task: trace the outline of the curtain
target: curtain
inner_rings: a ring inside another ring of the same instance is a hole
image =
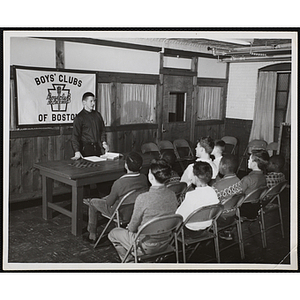
[[[12,78],[10,81],[10,129],[14,129],[16,127],[15,110],[15,90],[14,81]]]
[[[105,126],[110,126],[111,124],[111,107],[112,99],[111,101],[112,95],[112,83],[101,83],[99,84],[98,85],[98,97],[99,101],[98,110],[101,114],[104,120]]]
[[[121,99],[121,109],[120,124],[122,125],[126,124],[143,123],[156,123],[156,116],[155,112],[156,104],[156,85],[132,84],[122,84]]]
[[[285,119],[285,123],[291,124],[291,83],[290,86],[288,100],[286,115]]]
[[[259,72],[256,94],[255,104],[254,111],[254,116],[250,136],[249,141],[256,139],[263,139],[268,143],[273,142],[274,138],[274,127],[275,105],[276,95],[277,73],[275,72]]]
[[[221,113],[221,105],[222,91],[222,87],[203,87],[198,86],[198,91],[197,112],[197,119],[199,120],[220,119],[222,118]]]

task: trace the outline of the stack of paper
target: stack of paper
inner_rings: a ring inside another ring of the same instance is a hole
[[[108,160],[115,160],[119,158],[120,156],[120,154],[118,153],[109,152],[105,153],[106,154],[100,156],[100,158]]]
[[[101,157],[95,156],[89,156],[87,157],[83,157],[84,159],[89,161],[94,162],[106,161],[106,159]]]

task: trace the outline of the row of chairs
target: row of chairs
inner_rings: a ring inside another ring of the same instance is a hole
[[[256,219],[259,223],[263,249],[267,247],[265,219],[265,215],[268,211],[266,208],[270,202],[273,208],[278,208],[279,214],[280,222],[267,228],[269,229],[280,224],[283,239],[284,237],[284,232],[282,214],[281,208],[280,195],[287,185],[287,182],[282,182],[269,189],[265,188],[260,188],[254,191],[245,197],[243,194],[233,196],[223,204],[219,204],[210,206],[203,207],[195,211],[183,222],[182,217],[176,214],[157,218],[150,221],[142,226],[138,232],[135,239],[122,262],[126,261],[127,256],[132,252],[136,262],[141,262],[153,259],[158,262],[168,254],[176,252],[176,262],[179,263],[179,254],[178,241],[182,244],[182,249],[183,263],[186,263],[197,249],[201,242],[212,239],[214,240],[215,253],[217,261],[220,262],[220,251],[218,237],[218,233],[236,225],[241,259],[245,258],[243,234],[242,233],[242,222],[249,221],[246,219],[242,219],[240,213],[240,208],[242,204],[250,202],[258,204],[257,216],[255,220],[251,220],[251,225]],[[170,238],[168,246],[164,251],[150,255],[146,255],[138,256],[137,251],[139,244],[139,236],[144,235],[157,235],[170,233]],[[209,228],[203,231],[203,234],[197,238],[185,237],[183,228],[189,223],[206,221],[211,220],[212,224]],[[95,248],[103,236],[109,225],[113,222],[119,227],[126,225],[129,220],[123,220],[119,210],[124,204],[127,197],[137,191],[132,191],[123,197],[120,202],[113,215],[110,217],[108,222],[94,246]],[[218,218],[221,214],[225,214],[227,218],[234,215],[231,223],[219,228],[217,222]],[[189,187],[183,185],[177,195],[178,199],[186,192]],[[186,249],[191,250],[188,258]],[[221,249],[222,251],[233,245],[229,245],[228,247]]]
[[[272,142],[268,144],[265,140],[259,139],[255,139],[250,141],[245,149],[243,154],[239,165],[237,171],[238,173],[241,168],[244,161],[246,162],[246,165],[245,170],[247,170],[247,161],[250,154],[253,149],[259,149],[268,151],[270,155],[276,154],[278,151],[278,143],[276,142]]]
[[[195,157],[188,141],[184,139],[177,139],[172,142],[168,140],[162,140],[157,143],[157,144],[153,142],[144,143],[141,147],[141,151],[144,155],[145,154],[147,153],[152,155],[157,158],[161,157],[164,151],[173,151],[176,156],[177,160],[193,160]]]
[[[192,160],[196,158],[192,150],[188,141],[184,139],[177,139],[172,142],[168,140],[162,140],[157,143],[151,142],[146,143],[141,146],[141,151],[144,155],[144,153],[149,153],[157,157],[161,157],[163,151],[174,151],[175,154],[178,160]],[[238,141],[235,137],[231,136],[225,136],[221,138],[225,143],[226,153],[236,154],[236,150]]]

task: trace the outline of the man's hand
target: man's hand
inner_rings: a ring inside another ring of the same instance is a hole
[[[73,160],[77,160],[84,157],[82,155],[79,151],[76,151],[75,154],[75,156],[71,158]]]
[[[107,143],[106,142],[102,142],[102,145],[105,151],[105,153],[109,152],[109,147]]]

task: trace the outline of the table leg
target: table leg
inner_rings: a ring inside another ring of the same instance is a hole
[[[76,236],[83,234],[82,233],[82,215],[83,197],[83,186],[79,187],[75,186],[72,186],[72,234]]]
[[[48,206],[48,202],[53,202],[53,179],[49,178],[44,175],[42,175],[42,215],[43,219],[47,220],[51,218],[52,218],[52,209],[49,209]]]

